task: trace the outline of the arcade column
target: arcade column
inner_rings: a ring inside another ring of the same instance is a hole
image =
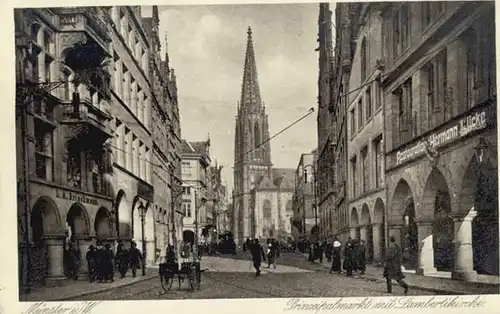
[[[434,259],[433,236],[433,221],[421,221],[417,222],[418,232],[418,245],[419,249],[418,256],[418,265],[417,274],[424,275],[434,274],[438,271],[434,266]]]
[[[373,225],[372,223],[372,228],[373,248],[373,257],[374,261],[381,261],[382,257],[382,241],[381,241],[383,236],[382,233],[382,224],[380,223],[374,223]]]
[[[357,228],[355,227],[350,227],[349,230],[349,237],[354,240],[355,239],[357,238]]]
[[[48,259],[48,263],[47,282],[55,282],[66,279],[64,272],[64,241],[66,237],[64,234],[57,234],[53,235],[45,235],[44,240],[47,250]]]
[[[454,219],[455,239],[455,257],[454,268],[452,272],[452,279],[471,281],[474,280],[477,275],[473,268],[472,232],[472,221],[477,214],[475,211],[470,211],[466,217]]]
[[[78,243],[78,247],[80,251],[80,265],[79,274],[83,275],[87,275],[88,273],[88,266],[86,258],[86,255],[89,250],[89,246],[93,244],[93,237],[85,236],[86,237],[82,236],[77,238]]]

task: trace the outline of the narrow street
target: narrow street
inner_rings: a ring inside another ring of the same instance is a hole
[[[385,283],[381,281],[366,280],[362,278],[349,278],[343,275],[333,274],[329,275],[324,271],[317,271],[297,267],[280,265],[275,269],[268,269],[263,267],[261,277],[255,277],[250,261],[239,256],[235,258],[213,257],[205,257],[202,261],[202,268],[209,269],[202,276],[201,290],[193,292],[188,290],[187,282],[182,283],[180,290],[176,280],[169,292],[163,294],[158,277],[136,283],[132,285],[118,288],[103,292],[76,298],[73,300],[129,300],[162,299],[199,299],[222,298],[269,298],[292,297],[345,297],[378,296],[389,296],[385,289]],[[431,295],[434,293],[418,290],[410,289],[408,295]],[[403,290],[395,286],[393,295],[403,295]]]

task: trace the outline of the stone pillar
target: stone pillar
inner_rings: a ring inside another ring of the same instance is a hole
[[[66,279],[64,272],[64,263],[63,265],[64,257],[64,243],[65,235],[47,235],[43,238],[47,249],[48,261],[48,266],[47,281],[52,281],[52,282]]]
[[[372,224],[372,229],[373,249],[373,257],[374,261],[378,262],[381,261],[382,255],[382,248],[381,243],[382,237],[385,235],[382,235],[382,224],[380,223],[376,223]]]
[[[368,227],[370,226],[364,225],[360,227],[360,240],[364,240],[367,245],[368,243]]]
[[[470,211],[466,217],[454,219],[455,233],[455,252],[454,268],[452,272],[452,279],[472,281],[477,275],[473,268],[472,234],[472,220],[477,215],[477,211]]]
[[[423,222],[417,222],[418,230],[418,242],[419,250],[417,274],[425,275],[434,274],[438,271],[436,269],[434,266],[434,259],[433,236],[433,223],[429,221]]]
[[[88,273],[88,267],[86,257],[86,255],[88,251],[90,245],[93,244],[93,239],[90,237],[83,237],[78,239],[78,247],[80,251],[80,265],[79,274],[83,275],[87,275]]]
[[[350,227],[349,230],[349,237],[352,239],[356,239],[357,235],[356,229],[358,228],[355,227]]]

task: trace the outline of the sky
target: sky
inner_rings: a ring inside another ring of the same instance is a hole
[[[171,66],[176,70],[182,138],[191,141],[206,140],[210,135],[212,165],[216,161],[223,166],[223,179],[231,191],[233,186],[234,138],[236,109],[240,96],[248,27],[252,28],[260,90],[269,118],[271,136],[306,114],[311,107],[317,107],[318,54],[315,50],[317,34],[318,4],[269,4],[182,6],[160,6],[160,35],[162,42],[162,56],[165,48],[164,33],[168,38],[168,49]],[[316,111],[296,125],[271,141],[271,157],[275,168],[296,168],[301,154],[311,152],[317,145]]]

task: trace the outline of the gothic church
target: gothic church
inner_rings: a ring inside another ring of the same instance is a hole
[[[240,245],[247,237],[258,238],[284,238],[291,235],[292,202],[294,169],[272,168],[270,143],[266,142],[269,138],[268,116],[261,98],[258,80],[251,28],[249,27],[247,33],[248,34],[240,102],[238,103],[235,127],[234,183],[233,228],[235,239]]]

